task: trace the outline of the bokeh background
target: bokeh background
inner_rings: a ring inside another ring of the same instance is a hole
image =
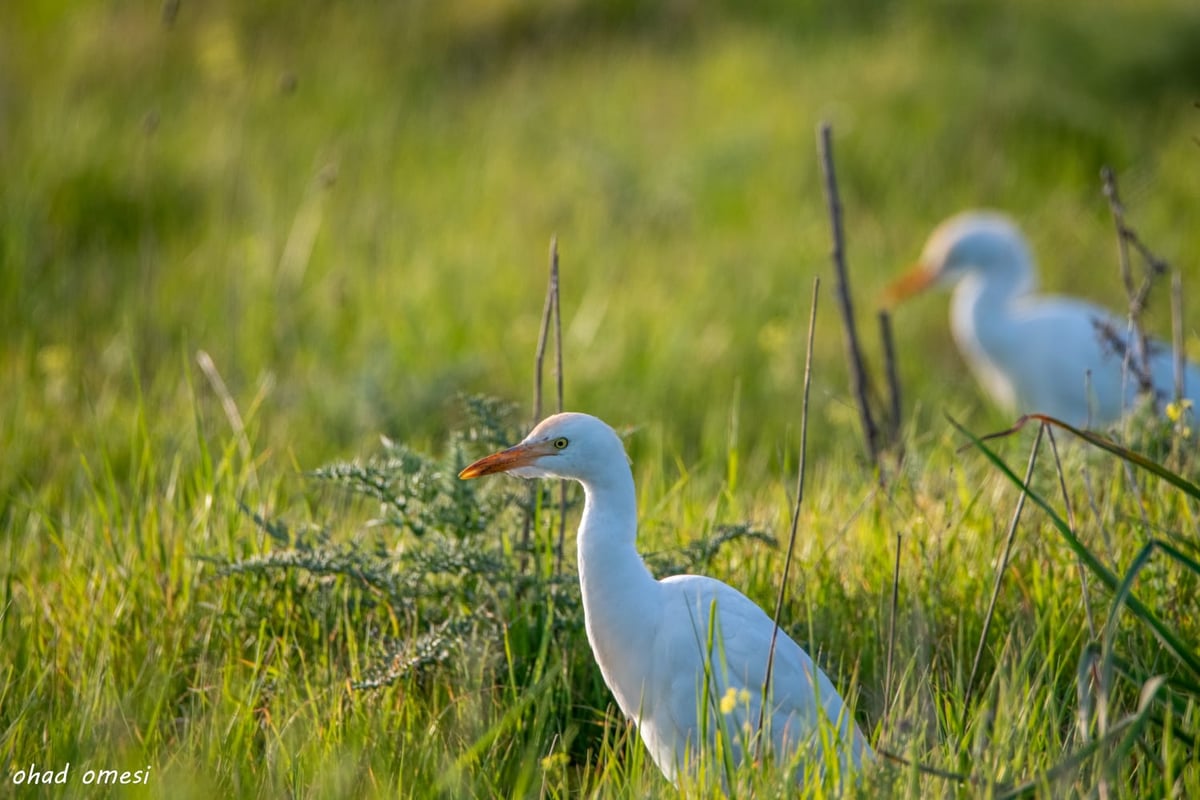
[[[857,447],[828,255],[829,236],[814,138],[819,120],[832,123],[855,298],[873,369],[879,368],[874,319],[880,288],[915,256],[931,227],[954,211],[982,205],[1011,211],[1031,237],[1047,286],[1122,307],[1113,231],[1098,174],[1103,164],[1116,170],[1133,225],[1186,279],[1190,355],[1198,357],[1200,231],[1195,212],[1200,159],[1200,8],[1193,2],[828,3],[535,2],[398,3],[50,2],[8,4],[0,14],[0,352],[3,490],[39,483],[74,462],[74,450],[119,450],[136,424],[171,435],[213,396],[194,362],[206,350],[264,447],[306,466],[362,448],[381,432],[406,441],[436,438],[454,418],[457,392],[484,392],[528,404],[551,235],[561,244],[567,404],[624,424],[658,425],[685,460],[726,439],[730,416],[742,416],[743,447],[767,464],[796,425],[811,278],[824,277],[814,390],[814,448]],[[947,412],[983,425],[1004,423],[978,395],[948,337],[944,295],[901,307],[895,321],[907,406],[923,431]],[[1154,295],[1150,327],[1168,331],[1166,292]]]

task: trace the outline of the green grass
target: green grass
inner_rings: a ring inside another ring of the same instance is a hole
[[[947,336],[945,297],[919,299],[894,319],[908,411],[905,460],[879,480],[863,462],[828,276],[828,230],[815,151],[816,123],[832,121],[854,288],[872,360],[874,300],[941,218],[970,205],[1008,208],[1030,234],[1047,287],[1121,306],[1113,232],[1098,175],[1104,163],[1117,170],[1132,224],[1184,277],[1188,352],[1200,358],[1195,172],[1200,160],[1200,14],[1192,2],[820,4],[740,4],[524,3],[205,3],[170,4],[19,3],[0,14],[0,651],[0,796],[612,796],[671,794],[605,690],[579,629],[573,584],[535,591],[552,568],[546,514],[522,573],[517,515],[499,508],[507,483],[454,495],[432,538],[386,523],[379,504],[307,474],[330,462],[386,456],[381,434],[450,469],[485,443],[452,438],[468,424],[462,393],[528,401],[550,235],[560,238],[568,405],[627,429],[651,563],[701,568],[773,606],[783,551],[747,537],[703,557],[686,547],[740,522],[782,537],[790,517],[810,280],[824,276],[811,411],[810,472],[785,626],[852,695],[873,744],[983,781],[961,795],[991,795],[1054,770],[1053,795],[1159,796],[1200,794],[1195,675],[1127,604],[1104,637],[1115,594],[1089,573],[1086,608],[1075,551],[1049,514],[1026,507],[972,696],[966,686],[1017,489],[944,415],[982,434],[1011,424],[981,399]],[[1085,549],[1122,581],[1154,538],[1195,559],[1196,499],[1114,457],[1077,444],[1063,453],[1074,520],[1066,516],[1051,459],[1044,451],[1032,482]],[[496,592],[448,572],[414,607],[347,574],[269,568],[224,574],[220,565],[277,556],[297,543],[272,537],[243,507],[295,534],[395,568],[459,535],[475,501],[499,515],[468,541],[499,561]],[[1158,549],[1132,581],[1133,594],[1186,644],[1199,641],[1196,572]],[[492,615],[453,640],[446,655],[380,689],[351,688],[431,623],[484,609]],[[1195,479],[1195,457],[1156,430],[1123,434],[1177,474]],[[868,789],[909,797],[956,791],[900,768],[868,776]],[[145,770],[149,784],[104,792],[82,784],[86,769]],[[49,789],[12,785],[16,771],[71,763],[71,784]],[[896,537],[901,536],[893,673],[886,669]],[[989,444],[1019,474],[1033,434]],[[1112,667],[1111,685],[1077,694],[1090,659]],[[1141,687],[1159,674],[1168,680],[1133,723]],[[1168,331],[1166,292],[1154,293],[1150,327]],[[777,775],[738,776],[763,796]]]

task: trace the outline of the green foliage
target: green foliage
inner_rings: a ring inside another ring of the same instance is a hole
[[[1102,628],[1090,617],[1092,606],[1085,598],[1090,636],[1083,646],[1075,679],[1078,704],[1076,725],[1082,747],[1048,771],[1042,783],[1068,774],[1073,781],[1094,781],[1098,786],[1121,780],[1123,761],[1139,762],[1132,772],[1142,774],[1147,788],[1170,778],[1182,765],[1197,764],[1197,729],[1189,719],[1200,700],[1200,650],[1193,645],[1200,633],[1195,592],[1187,591],[1181,596],[1155,594],[1165,599],[1156,610],[1135,595],[1134,586],[1165,582],[1195,587],[1200,576],[1200,560],[1144,529],[1141,543],[1120,575],[1107,565],[1103,555],[1083,542],[1067,520],[1042,496],[1025,484],[986,444],[960,427],[981,453],[1048,515],[1049,521],[1079,561],[1082,581],[1084,569],[1111,597],[1098,596],[1097,601],[1112,603]],[[1194,500],[1200,502],[1200,488],[1183,476],[1107,438],[1071,426],[1053,418],[1034,415],[1041,424],[1061,428],[1081,440],[1143,470]],[[1158,641],[1153,660],[1139,665],[1136,653],[1148,645],[1147,635]],[[1036,793],[1040,783],[1033,782],[1002,793],[1005,797]],[[1170,564],[1165,571],[1153,569],[1151,559],[1160,552]],[[1121,708],[1137,701],[1124,717],[1117,716]],[[1193,541],[1182,545],[1194,555],[1198,551]],[[1134,757],[1133,745],[1149,758]],[[1188,459],[1187,467],[1195,468],[1194,459]]]
[[[543,737],[548,730],[571,736],[574,745],[564,752],[583,758],[598,743],[603,730],[590,726],[590,711],[580,719],[574,709],[602,709],[610,703],[606,690],[595,680],[574,569],[559,567],[552,540],[556,525],[550,486],[534,483],[529,492],[458,480],[457,473],[467,464],[466,451],[493,451],[515,441],[512,407],[497,400],[468,396],[464,432],[453,432],[441,455],[431,456],[384,438],[381,454],[362,461],[336,462],[310,472],[311,479],[374,502],[379,510],[346,538],[330,533],[346,527],[336,522],[300,530],[242,507],[272,542],[265,552],[233,558],[205,556],[227,580],[250,581],[259,602],[242,604],[240,624],[247,633],[277,629],[282,620],[276,598],[284,595],[313,614],[320,626],[306,639],[295,639],[301,662],[311,663],[328,649],[327,636],[345,635],[344,625],[355,624],[356,653],[339,648],[332,666],[345,672],[354,690],[376,690],[415,678],[427,684],[463,661],[475,662],[476,679],[514,693],[538,693],[545,685],[550,653],[574,654],[563,666],[575,674],[590,672],[589,692],[556,711],[529,706],[501,724],[506,736],[514,726],[531,726]],[[681,549],[659,552],[652,562],[664,574],[695,571],[708,565],[730,543],[747,539],[774,545],[773,538],[744,524],[722,525]],[[536,540],[522,532],[523,524],[540,533]]]
[[[455,643],[477,642],[481,637],[498,641],[513,618],[521,597],[533,591],[557,590],[558,578],[542,581],[537,571],[520,570],[517,560],[506,556],[504,539],[495,535],[512,497],[497,494],[477,495],[474,485],[459,480],[456,473],[465,465],[464,446],[498,447],[510,438],[512,409],[482,398],[469,398],[471,436],[454,435],[441,456],[431,457],[384,438],[381,455],[359,462],[337,462],[310,472],[312,479],[376,501],[380,514],[366,521],[350,538],[332,537],[327,527],[295,532],[277,520],[269,520],[245,509],[277,545],[264,553],[233,559],[214,558],[220,575],[262,576],[277,589],[295,574],[306,575],[307,603],[334,607],[347,602],[347,586],[352,588],[354,607],[364,620],[374,620],[373,609],[379,605],[386,634],[363,637],[370,650],[384,653],[371,676],[358,685],[376,687],[405,677],[410,671],[428,668],[464,656]],[[578,627],[578,607],[561,609],[569,626]],[[251,626],[259,624],[249,609],[243,610]],[[277,612],[272,605],[260,610],[267,617]]]
[[[812,141],[818,119],[832,121],[859,318],[939,219],[970,204],[1012,209],[1030,234],[1047,287],[1121,305],[1111,228],[1096,173],[1111,163],[1141,232],[1185,277],[1185,320],[1200,319],[1194,219],[1199,10],[1191,0],[1106,0],[1100,3],[634,3],[630,2],[126,3],[6,3],[0,18],[0,632],[0,795],[63,796],[10,781],[30,764],[153,771],[149,786],[93,792],[74,782],[66,796],[644,797],[671,793],[615,709],[586,648],[570,566],[558,571],[556,497],[454,479],[467,455],[512,442],[528,424],[498,406],[454,404],[462,393],[526,396],[549,236],[559,236],[568,404],[626,426],[641,504],[641,547],[657,573],[703,569],[773,606],[781,554],[765,539],[787,530],[809,279],[827,268],[828,237]],[[965,688],[1017,486],[946,428],[945,411],[980,432],[1010,425],[981,401],[947,335],[944,298],[928,297],[895,317],[902,380],[912,407],[904,461],[879,476],[864,473],[835,317],[823,310],[818,322],[809,474],[785,626],[853,696],[874,744],[974,778],[962,794],[999,794],[1032,780],[1048,795],[1200,796],[1194,670],[1197,504],[1174,480],[1196,483],[1193,449],[1178,424],[1123,431],[1121,441],[1162,471],[1115,453],[1063,452],[1070,509],[1025,510],[972,695]],[[871,776],[861,792],[919,797],[953,792],[944,782],[898,766]],[[777,774],[736,775],[746,794],[783,795]],[[1062,491],[1044,459],[1032,486],[1048,502]],[[1153,294],[1150,330],[1166,333],[1165,295]],[[1184,345],[1198,357],[1194,323]]]

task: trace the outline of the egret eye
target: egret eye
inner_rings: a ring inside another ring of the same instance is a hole
[[[560,450],[565,449],[568,445],[568,439],[564,437],[559,437],[553,441],[553,445],[555,449]]]

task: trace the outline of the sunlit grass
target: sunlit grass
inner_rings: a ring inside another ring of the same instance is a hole
[[[220,575],[217,566],[282,549],[243,509],[343,543],[360,538],[403,547],[406,534],[369,527],[379,511],[307,476],[326,462],[379,455],[379,435],[437,454],[464,420],[461,392],[527,398],[550,235],[560,237],[568,404],[628,429],[642,518],[641,546],[654,564],[689,564],[685,547],[738,523],[779,536],[787,529],[798,437],[802,342],[811,277],[828,269],[828,237],[815,157],[816,122],[832,121],[859,312],[869,332],[876,296],[941,218],[970,204],[1009,208],[1030,234],[1049,288],[1121,305],[1113,235],[1097,172],[1112,164],[1142,236],[1184,274],[1188,351],[1198,354],[1195,186],[1199,15],[1191,3],[839,5],[767,4],[762,10],[671,4],[658,11],[586,3],[407,3],[375,9],[343,4],[17,4],[0,18],[0,558],[0,786],[28,766],[153,770],[131,796],[649,796],[669,792],[600,681],[580,631],[546,638],[550,592],[506,608],[505,636],[472,635],[455,658],[376,690],[350,688],[379,665],[378,636],[409,637],[412,622],[343,575],[316,581],[302,572]],[[944,421],[946,412],[980,434],[1011,424],[980,400],[947,336],[945,298],[928,297],[895,317],[907,404],[906,459],[879,479],[864,466],[832,302],[818,319],[808,486],[786,627],[858,701],[859,719],[880,747],[1002,787],[1036,777],[1100,734],[1097,714],[1079,730],[1078,666],[1113,600],[1093,580],[1086,608],[1075,557],[1043,513],[1026,509],[971,702],[963,698],[1016,489]],[[1194,686],[1133,615],[1121,614],[1112,647],[1140,682],[1167,674],[1136,748],[1119,741],[1055,783],[1055,792],[1196,793]],[[1079,539],[1120,577],[1153,536],[1194,554],[1196,501],[1080,446],[1064,455]],[[1146,605],[1195,642],[1196,574],[1155,555],[1133,586]],[[744,538],[696,565],[772,607],[781,551]],[[1195,479],[1195,460],[1165,433],[1128,432],[1174,472]],[[899,769],[869,776],[867,785],[914,797],[944,791],[940,782]],[[896,538],[901,537],[894,675],[885,671]],[[1109,723],[1136,711],[1138,684],[1122,678]],[[1026,438],[993,443],[1009,465],[1023,463]],[[1057,476],[1043,460],[1035,486],[1057,504]],[[1165,293],[1153,296],[1152,328],[1167,330]],[[771,787],[772,775],[745,775],[746,786]]]

